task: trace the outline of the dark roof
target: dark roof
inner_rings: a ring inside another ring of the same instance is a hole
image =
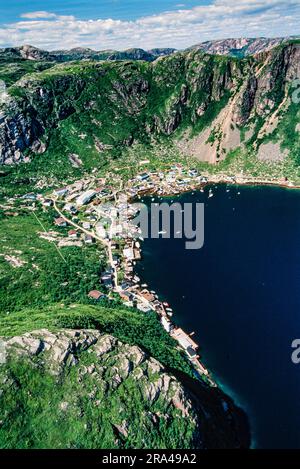
[[[197,355],[197,352],[190,346],[188,346],[186,350],[189,356],[192,357],[193,357]]]

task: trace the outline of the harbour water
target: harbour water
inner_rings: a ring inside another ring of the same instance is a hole
[[[294,365],[291,359],[291,342],[300,335],[300,191],[273,187],[219,186],[207,186],[204,192],[186,193],[171,199],[177,202],[205,202],[205,246],[199,250],[185,250],[185,239],[145,239],[143,246],[143,260],[137,265],[137,272],[141,279],[157,292],[162,300],[168,301],[174,310],[173,321],[189,332],[195,331],[194,339],[199,343],[202,360],[218,383],[248,414],[253,437],[252,446],[260,448],[300,448],[300,365]],[[146,197],[145,202],[151,204],[151,199]],[[214,197],[208,197],[210,188]]]

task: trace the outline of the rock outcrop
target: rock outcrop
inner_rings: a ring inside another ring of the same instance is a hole
[[[44,418],[67,418],[78,414],[84,422],[86,415],[93,419],[92,426],[109,418],[109,426],[115,434],[114,441],[116,447],[130,447],[135,440],[143,447],[170,445],[175,448],[243,447],[249,445],[249,437],[247,427],[239,411],[229,399],[218,390],[208,387],[204,382],[192,380],[184,375],[177,377],[137,346],[125,344],[112,336],[95,330],[73,330],[67,329],[54,332],[42,329],[19,336],[1,339],[0,392],[0,443],[5,427],[3,416],[10,425],[10,431],[15,432],[15,421],[10,419],[10,414],[16,406],[20,405],[19,412],[25,415],[19,415],[30,429],[30,419],[36,419],[42,395],[35,395],[35,389],[25,389],[30,381],[30,373],[34,373],[33,386],[39,387],[38,380],[46,380],[46,375],[53,376],[53,406],[43,410]],[[27,408],[22,399],[30,392],[32,407]],[[172,444],[164,434],[168,427],[173,428]],[[27,441],[33,441],[35,431],[28,430]],[[137,417],[141,437],[135,436]],[[25,374],[29,379],[22,380],[22,370],[26,370]],[[52,394],[51,388],[41,392]],[[77,443],[65,442],[67,446]],[[139,408],[132,407],[134,401]],[[9,435],[5,438],[9,446]],[[97,447],[97,437],[93,447]],[[69,392],[63,392],[66,386]],[[75,419],[74,425],[79,426]],[[34,447],[35,443],[28,444]]]
[[[217,40],[208,41],[192,46],[191,49],[195,49],[202,50],[206,52],[211,54],[230,55],[234,56],[243,57],[260,53],[268,51],[275,47],[296,38],[294,37],[288,37],[268,38],[261,37],[257,38],[232,38]]]

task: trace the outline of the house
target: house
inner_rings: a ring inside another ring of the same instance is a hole
[[[132,247],[128,247],[123,249],[123,253],[124,257],[128,260],[133,260],[134,258],[134,254],[133,249]]]
[[[111,272],[107,271],[101,276],[101,281],[105,286],[105,287],[109,288],[113,288],[113,281]]]
[[[90,222],[84,221],[82,225],[84,229],[85,229],[89,230],[91,227],[91,226]]]
[[[137,305],[137,309],[139,309],[141,311],[146,313],[147,312],[151,311],[151,308],[143,303],[139,303],[138,301]]]
[[[96,229],[96,233],[98,237],[102,239],[106,239],[107,237],[107,233],[105,229],[101,223],[98,223],[95,228]]]
[[[96,191],[94,190],[88,190],[83,193],[76,199],[76,203],[77,207],[80,207],[90,202],[95,195],[96,195]]]
[[[72,230],[68,231],[68,237],[74,239],[78,238],[77,237],[77,233],[76,230]]]
[[[137,179],[141,181],[147,180],[150,176],[148,173],[145,172],[137,176]]]
[[[119,257],[118,255],[114,255],[112,256],[113,262],[114,265],[118,265],[119,263]]]
[[[94,241],[93,237],[90,235],[85,235],[84,240],[86,244],[92,244]]]
[[[36,194],[32,193],[27,193],[29,194],[25,194],[22,198],[26,200],[30,200],[35,201],[37,198]]]
[[[191,177],[195,177],[199,174],[198,173],[197,169],[193,169],[195,168],[191,169],[188,171],[188,173]]]
[[[102,298],[106,296],[101,292],[97,290],[93,290],[89,292],[88,296],[89,298],[97,301]]]
[[[45,199],[42,204],[44,205],[42,206],[49,207],[53,206],[53,201],[50,199]]]
[[[122,291],[118,293],[123,300],[127,301],[131,301],[133,300],[133,296],[130,292],[126,292]]]
[[[162,316],[161,319],[161,323],[165,330],[169,333],[171,331],[172,325],[170,321],[164,316]]]
[[[142,290],[140,294],[140,296],[141,296],[146,300],[150,302],[154,301],[155,300],[155,296],[147,290]]]
[[[186,351],[190,347],[197,349],[198,347],[198,345],[192,340],[190,336],[185,333],[181,328],[176,328],[173,332],[173,336]]]
[[[76,208],[73,204],[69,203],[68,203],[64,206],[63,210],[67,211],[72,214],[74,215],[78,213],[78,212]]]
[[[66,227],[67,225],[67,223],[64,218],[60,217],[58,218],[56,218],[54,222],[55,225],[61,227]]]
[[[68,193],[68,189],[66,188],[62,188],[60,189],[56,189],[54,192],[54,194],[58,197],[63,197]]]
[[[195,349],[190,346],[189,345],[186,349],[186,351],[189,357],[192,358],[196,358],[198,356],[196,351],[195,350]]]

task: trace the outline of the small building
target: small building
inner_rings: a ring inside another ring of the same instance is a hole
[[[162,316],[161,319],[161,323],[165,330],[169,333],[171,331],[172,325],[170,321],[164,316]]]
[[[150,176],[148,173],[145,172],[137,176],[137,179],[141,181],[147,180]]]
[[[106,296],[101,292],[97,290],[93,290],[89,292],[88,296],[90,299],[98,301],[99,300],[104,297]]]
[[[188,355],[190,358],[194,358],[198,357],[197,353],[193,347],[189,346],[186,349],[186,351]]]
[[[93,244],[94,240],[94,238],[90,235],[85,235],[84,240],[86,244]]]
[[[95,228],[97,236],[102,239],[106,239],[107,237],[107,233],[105,229],[101,223],[98,223]]]
[[[113,262],[113,264],[117,266],[119,263],[119,257],[118,255],[114,255],[112,256]]]
[[[26,200],[30,200],[35,201],[37,198],[36,194],[32,193],[27,193],[29,194],[25,194],[22,198]]]
[[[195,177],[199,174],[198,173],[197,169],[193,169],[195,168],[191,169],[188,171],[189,176],[194,177]]]
[[[69,231],[68,232],[68,237],[73,239],[77,238],[77,231],[75,230],[71,230]]]
[[[112,274],[110,272],[106,271],[101,277],[101,281],[105,286],[105,287],[109,288],[113,288],[113,281]]]
[[[133,300],[133,296],[130,292],[126,292],[122,291],[120,292],[119,293],[120,297],[125,301],[131,301]]]
[[[53,201],[50,199],[45,199],[42,203],[42,205],[46,207],[50,207],[53,206]]]
[[[124,257],[128,260],[134,260],[134,252],[132,247],[128,247],[123,249],[123,253]]]
[[[56,189],[54,192],[54,194],[58,197],[63,197],[68,193],[68,189],[66,188],[62,188],[60,189]]]
[[[86,221],[84,221],[82,225],[84,229],[85,229],[89,230],[91,227],[91,226],[90,222]]]
[[[76,203],[77,207],[80,207],[90,202],[96,194],[96,191],[94,190],[88,190],[83,193],[77,198]]]
[[[155,296],[150,292],[147,290],[142,290],[140,294],[144,299],[150,302],[151,302],[155,300]]]
[[[54,224],[57,226],[62,227],[66,227],[67,225],[67,223],[64,218],[60,217],[59,217],[55,219]]]
[[[78,213],[78,212],[76,208],[73,204],[69,203],[68,203],[64,206],[63,210],[67,211],[72,214],[74,215]]]
[[[146,313],[151,311],[151,308],[147,305],[143,303],[139,303],[138,301],[137,305],[137,309],[138,309],[143,312]]]
[[[194,349],[198,349],[198,345],[192,340],[190,336],[185,333],[181,328],[176,328],[173,332],[173,336],[186,351],[190,347]]]

